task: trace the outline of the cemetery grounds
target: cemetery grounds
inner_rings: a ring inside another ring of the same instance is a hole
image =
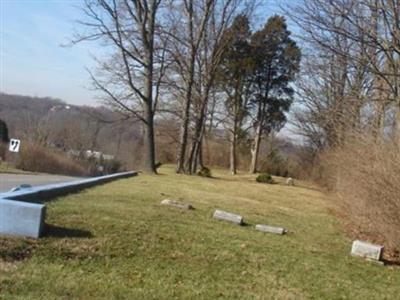
[[[296,182],[296,186],[284,186],[284,178],[275,178],[278,184],[261,184],[255,182],[255,176],[243,174],[233,177],[225,170],[216,170],[211,178],[175,174],[172,165],[160,168],[160,175],[143,175],[110,183],[51,201],[47,205],[47,234],[39,240],[20,238],[0,238],[0,299],[313,299],[400,299],[400,267],[391,265],[385,267],[350,256],[351,242],[340,219],[335,216],[333,204],[324,194],[306,183]],[[246,225],[240,226],[212,219],[215,208],[243,215]],[[253,230],[255,223],[286,227],[289,231],[286,235],[274,235]],[[159,204],[165,198],[191,203],[196,210],[183,210]]]

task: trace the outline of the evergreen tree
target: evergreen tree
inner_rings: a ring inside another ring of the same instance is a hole
[[[4,143],[8,143],[9,141],[8,133],[8,129],[6,123],[2,120],[0,120],[0,142]]]
[[[295,79],[295,75],[299,72],[301,53],[295,41],[291,39],[284,17],[276,15],[268,19],[263,29],[254,33],[251,39],[252,57],[254,61],[254,68],[252,76],[251,95],[251,107],[253,118],[254,135],[251,152],[252,158],[250,168],[251,174],[256,172],[257,163],[262,136],[269,133],[273,130],[280,130],[286,122],[286,118],[285,114],[289,109],[291,105],[294,91],[290,84]]]
[[[249,97],[246,97],[246,91],[249,86],[249,80],[253,67],[250,44],[251,32],[248,18],[244,15],[238,15],[235,19],[232,25],[225,33],[226,44],[227,44],[220,67],[219,78],[219,82],[223,91],[226,95],[225,106],[228,118],[228,130],[230,134],[230,169],[232,174],[236,174],[237,164],[237,147],[241,137],[243,123],[248,113],[248,109]]]

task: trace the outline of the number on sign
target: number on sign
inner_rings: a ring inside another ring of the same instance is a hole
[[[14,152],[19,152],[20,144],[20,140],[16,139],[11,139],[9,145],[9,151]]]

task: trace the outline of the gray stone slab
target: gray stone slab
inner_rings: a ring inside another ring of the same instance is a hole
[[[194,209],[194,208],[191,204],[180,202],[174,200],[166,199],[165,199],[161,201],[162,206],[163,205],[166,205],[188,210]]]
[[[364,241],[356,240],[355,240],[352,245],[351,254],[355,256],[359,256],[365,258],[369,260],[379,261],[381,260],[384,247],[380,245],[372,244]]]
[[[243,217],[239,215],[227,212],[220,210],[215,210],[214,215],[213,213],[213,218],[230,222],[240,225],[242,225],[244,222]]]
[[[255,227],[255,229],[263,232],[272,233],[282,235],[286,233],[286,230],[284,228],[271,226],[262,224],[257,224]]]
[[[31,237],[36,238],[40,237],[44,227],[45,214],[46,210],[45,205],[4,199],[0,199],[0,234]]]

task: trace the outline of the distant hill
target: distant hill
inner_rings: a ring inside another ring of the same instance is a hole
[[[71,150],[89,150],[99,151],[119,157],[123,161],[133,160],[132,153],[136,147],[140,146],[141,134],[139,122],[133,119],[122,121],[120,115],[103,106],[95,107],[71,105],[61,100],[47,97],[43,98],[0,93],[0,118],[7,123],[9,130],[9,136],[21,139],[23,142],[27,141],[59,148],[66,151]],[[130,153],[126,152],[128,148]]]

